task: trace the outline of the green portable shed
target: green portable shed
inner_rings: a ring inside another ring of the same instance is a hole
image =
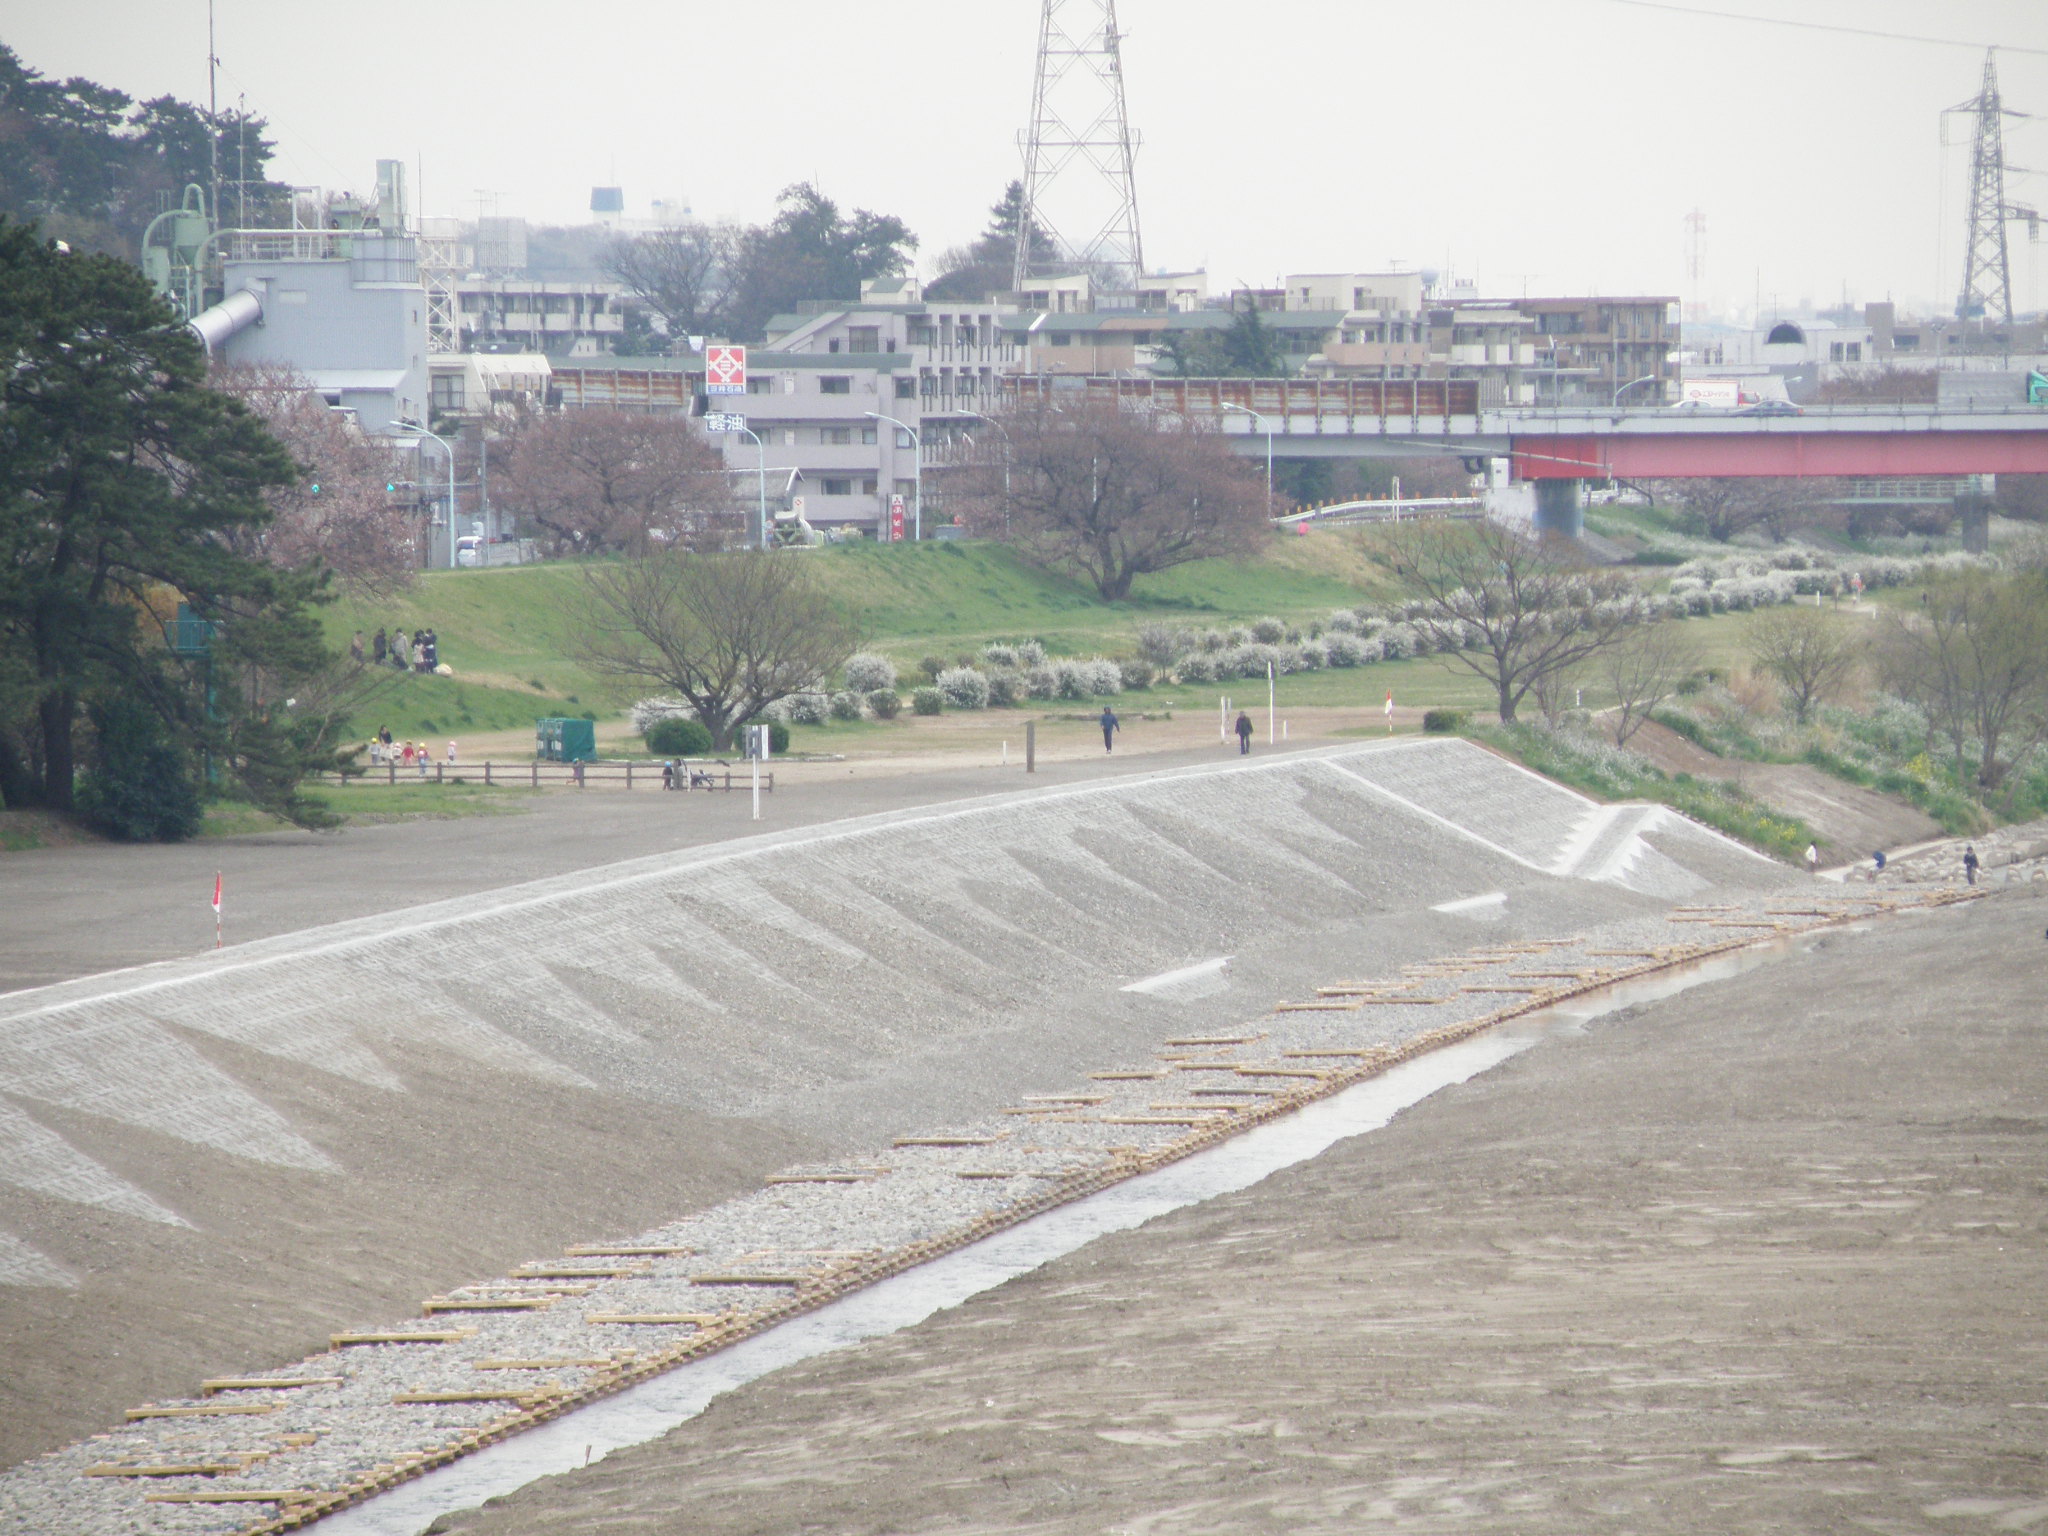
[[[596,761],[594,740],[595,722],[579,718],[543,718],[536,721],[536,757],[543,761],[587,762]]]

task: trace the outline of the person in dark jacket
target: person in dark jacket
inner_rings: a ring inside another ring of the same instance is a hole
[[[1241,755],[1249,755],[1249,744],[1253,731],[1252,723],[1247,712],[1241,711],[1234,725],[1234,729],[1239,741]]]
[[[373,664],[380,666],[385,663],[388,651],[388,642],[385,629],[380,627],[373,637],[371,653]]]
[[[1967,883],[1973,887],[1977,882],[1977,874],[1980,862],[1973,845],[1966,845],[1963,862]]]
[[[1113,750],[1113,735],[1120,727],[1120,722],[1110,706],[1105,705],[1099,720],[1102,731],[1106,754]]]

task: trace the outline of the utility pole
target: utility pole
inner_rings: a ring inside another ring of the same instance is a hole
[[[1083,270],[1114,269],[1134,280],[1144,271],[1134,179],[1135,139],[1128,121],[1115,0],[1042,0],[1030,123],[1024,137],[1024,194],[1013,265],[1013,289],[1021,290],[1027,277],[1044,274],[1045,261],[1033,262],[1034,245],[1043,237],[1058,249],[1060,264]],[[1047,217],[1048,203],[1058,206],[1060,228]]]
[[[1995,53],[1987,50],[1979,95],[1944,112],[1974,116],[1966,244],[1962,283],[1956,309],[1957,319],[2011,320],[2013,309],[2006,223],[2017,220],[2028,222],[2030,238],[2038,238],[2040,215],[2032,208],[2006,202],[2002,118],[2028,116],[2002,106],[1995,69]]]
[[[210,191],[209,218],[216,227],[220,218],[220,177],[218,145],[217,86],[217,51],[215,39],[215,0],[208,0],[208,64],[209,106],[207,124],[209,143]]]

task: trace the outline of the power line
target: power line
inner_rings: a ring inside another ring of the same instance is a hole
[[[1860,27],[1797,20],[1789,18],[1720,11],[1671,3],[1666,0],[1607,0],[1607,3],[1733,22],[1742,22],[1896,41],[1982,50],[1992,48],[2008,53],[2048,57],[2048,48],[1986,43],[1952,38],[1933,37]]]

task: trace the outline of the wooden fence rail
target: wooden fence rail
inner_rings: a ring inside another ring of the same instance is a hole
[[[315,782],[346,787],[382,787],[413,783],[450,783],[458,780],[486,785],[537,789],[552,786],[583,788],[664,789],[662,761],[646,761],[463,763],[430,762],[424,766],[395,763],[372,765],[359,775],[321,774]],[[753,771],[723,762],[685,761],[674,788],[684,790],[751,791]],[[765,770],[759,779],[762,792],[773,792],[774,773]]]

